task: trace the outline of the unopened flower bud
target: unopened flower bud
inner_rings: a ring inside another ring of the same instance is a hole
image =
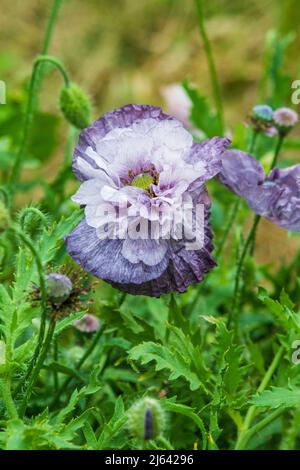
[[[275,125],[280,133],[285,134],[289,132],[297,123],[299,119],[298,114],[297,112],[291,109],[286,107],[281,107],[283,108],[279,108],[275,111],[273,116]]]
[[[73,287],[71,280],[65,275],[58,273],[52,273],[47,275],[45,279],[46,285],[46,289],[49,300],[54,304],[60,305],[68,299],[72,291]]]
[[[89,126],[91,121],[91,106],[90,101],[88,97],[82,89],[75,83],[71,83],[63,88],[60,95],[60,107],[67,121],[68,121],[78,129],[82,129]]]
[[[75,320],[73,324],[76,328],[82,332],[89,333],[95,332],[99,329],[100,325],[99,319],[95,316],[91,314],[85,314],[83,317],[78,320]]]
[[[128,428],[132,436],[140,440],[144,440],[155,439],[164,432],[166,424],[165,414],[159,402],[153,398],[145,397],[134,404],[128,412]]]

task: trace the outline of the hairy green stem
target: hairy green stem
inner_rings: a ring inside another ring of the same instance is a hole
[[[33,369],[35,365],[41,350],[45,334],[46,321],[47,315],[47,294],[44,274],[44,270],[42,262],[38,252],[35,247],[31,240],[18,228],[14,227],[13,230],[23,242],[27,246],[31,252],[36,263],[38,273],[39,281],[39,286],[41,298],[41,321],[37,343],[33,356],[29,364],[26,372],[23,378],[19,383],[15,390],[15,396],[19,393],[23,386],[30,376]]]
[[[239,325],[239,320],[240,316],[238,310],[239,312],[239,290],[241,277],[245,259],[249,248],[255,235],[256,228],[260,220],[260,216],[256,215],[252,226],[250,230],[247,238],[244,244],[242,252],[237,265],[237,269],[235,278],[234,289],[233,302],[229,319],[229,324],[234,321],[234,326],[235,334],[238,335]]]
[[[101,336],[103,332],[103,327],[100,327],[96,334],[95,335],[89,347],[81,358],[77,363],[75,367],[76,371],[79,371],[82,366],[87,359],[93,351],[96,346],[98,343]],[[55,395],[53,400],[50,407],[54,407],[60,398],[67,388],[73,377],[68,377],[63,383]]]
[[[288,426],[288,428],[285,434],[283,434],[279,449],[280,450],[294,450],[296,445],[297,439],[299,433],[300,425],[300,408],[299,407],[292,411],[292,415],[291,420]]]
[[[1,186],[0,189],[0,193],[2,197],[4,203],[7,207],[9,204],[9,195],[5,187]]]
[[[0,379],[0,397],[6,409],[8,415],[10,419],[16,418],[18,417],[18,413],[11,393],[11,378],[7,375],[3,375]]]
[[[238,213],[241,203],[241,199],[237,198],[232,207],[227,225],[225,227],[221,240],[217,248],[215,256],[216,260],[218,261],[221,255],[232,227],[234,223]],[[190,309],[189,307],[189,312],[194,311],[198,303],[199,298],[199,294],[200,294],[207,281],[207,276],[204,281],[198,286],[194,301],[192,303]],[[254,150],[258,134],[258,131],[254,129],[252,135],[249,146],[246,152],[252,153]]]
[[[269,170],[269,172],[274,169],[274,168],[277,164],[281,148],[285,137],[283,134],[279,134],[278,140],[276,145],[274,154]],[[255,255],[254,254],[255,246],[256,234],[257,226],[252,240],[250,251],[251,256]]]
[[[232,226],[236,218],[240,205],[241,201],[238,197],[235,202],[233,204],[230,211],[227,224],[226,225],[220,241],[218,245],[216,250],[215,255],[216,260],[218,260],[221,255],[227,239]]]
[[[54,314],[51,319],[45,340],[42,347],[41,351],[34,367],[28,384],[24,393],[24,396],[20,408],[20,416],[23,417],[26,411],[28,404],[29,400],[31,396],[34,385],[37,379],[44,362],[52,340],[55,328],[56,322]]]
[[[55,335],[53,343],[53,357],[55,362],[58,362],[58,339]],[[58,389],[58,383],[59,385],[58,378],[58,374],[57,370],[54,370],[53,374],[54,384],[54,389],[56,393]]]
[[[231,212],[229,218],[228,223],[225,228],[221,241],[217,249],[216,254],[216,259],[218,259],[222,252],[227,239],[233,225],[237,216],[241,203],[241,199],[237,198],[236,202],[234,204]],[[258,134],[258,131],[255,129],[253,129],[252,136],[248,147],[247,152],[251,154],[254,150]]]
[[[277,164],[280,152],[285,136],[281,134],[279,134],[279,135],[273,158],[271,163],[269,171],[273,170],[274,168]]]
[[[280,416],[286,409],[284,408],[279,408],[266,416],[265,418],[260,421],[254,426],[247,431],[243,436],[243,440],[242,438],[239,443],[236,445],[235,450],[244,450],[246,447],[249,440],[267,426]]]
[[[205,25],[204,13],[203,4],[203,0],[195,0],[196,5],[197,9],[199,29],[203,42],[206,56],[210,73],[215,103],[218,115],[220,127],[222,134],[224,133],[224,115],[222,99],[220,86],[211,46],[206,30]]]
[[[15,188],[16,188],[20,174],[29,139],[29,137],[34,111],[35,96],[37,95],[43,68],[42,67],[44,63],[40,61],[38,65],[34,64],[30,81],[28,99],[24,120],[23,133],[21,139],[21,144],[14,163],[8,184],[9,190],[9,196],[10,205],[12,205]],[[55,24],[57,19],[58,13],[62,0],[54,0],[52,6],[46,28],[43,44],[41,50],[41,54],[46,55],[48,51]]]
[[[250,438],[254,435],[258,428],[261,422],[254,426],[256,430],[254,433],[252,427],[250,430],[251,423],[255,416],[256,412],[256,406],[252,405],[248,410],[236,445],[236,449],[241,449],[245,447]],[[271,379],[281,360],[284,353],[284,349],[282,345],[278,350],[273,359],[260,385],[257,390],[257,394],[261,394],[265,390],[269,383]]]
[[[49,48],[51,39],[56,22],[57,21],[58,13],[62,3],[62,0],[54,0],[53,3],[50,13],[48,22],[46,28],[46,30],[42,47],[41,52],[42,54],[46,54]]]

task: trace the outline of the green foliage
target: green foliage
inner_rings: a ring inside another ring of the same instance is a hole
[[[190,114],[190,118],[195,127],[200,130],[204,133],[206,137],[212,137],[218,135],[222,135],[222,131],[220,127],[220,122],[217,114],[213,112],[208,104],[207,98],[199,94],[197,90],[189,85],[188,82],[184,82],[183,86],[187,93],[192,103],[192,106]]]

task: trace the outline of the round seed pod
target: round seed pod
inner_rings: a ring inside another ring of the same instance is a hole
[[[71,280],[65,275],[58,273],[52,273],[45,276],[46,286],[46,290],[48,295],[48,299],[54,304],[59,305],[66,301],[69,297],[72,291],[73,287]]]

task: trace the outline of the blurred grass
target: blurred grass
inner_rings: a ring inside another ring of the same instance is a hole
[[[89,92],[94,104],[94,117],[100,116],[104,112],[130,102],[137,102],[164,105],[160,92],[162,86],[187,79],[197,85],[202,94],[211,97],[211,87],[203,45],[199,36],[194,0],[63,0],[50,51],[64,62],[72,80],[77,82]],[[287,59],[283,68],[291,77],[298,78],[300,41],[299,28],[300,17],[299,0],[204,0],[207,31],[211,40],[222,89],[226,122],[229,129],[239,122],[243,122],[248,112],[256,101],[264,65],[266,36],[271,29],[283,34],[294,32],[295,38],[287,48]],[[24,99],[24,86],[30,74],[33,60],[40,48],[44,29],[51,2],[47,0],[1,0],[0,33],[0,79],[5,80],[10,99],[17,101]],[[58,113],[58,97],[61,86],[61,79],[54,71],[46,79],[41,91],[40,109],[58,117],[56,152],[53,157],[35,170],[30,169],[30,179],[38,178],[43,173],[50,181],[54,178],[60,165],[67,133],[67,125]],[[258,236],[258,245],[263,248],[257,253],[265,262],[273,255],[264,249],[270,233],[275,242],[269,245],[271,251],[275,249],[279,261],[282,256],[289,258],[293,256],[293,244],[285,232],[267,223],[262,224]],[[36,188],[31,192],[19,195],[19,203],[41,197],[42,191]],[[37,149],[41,147],[36,136]]]
[[[161,104],[160,85],[188,78],[198,84],[204,93],[210,95],[210,85],[204,53],[198,32],[196,14],[193,0],[84,0],[64,0],[50,52],[59,56],[66,64],[73,79],[85,86],[93,98],[96,114],[132,101]],[[223,91],[227,121],[231,123],[245,115],[254,100],[258,78],[261,72],[265,33],[273,27],[285,32],[298,29],[299,10],[295,0],[258,0],[246,1],[212,0],[205,2],[208,32],[212,42]],[[7,79],[8,87],[18,87],[29,74],[33,57],[38,52],[49,5],[49,0],[29,0],[12,2],[8,0],[1,0],[0,36],[1,46],[0,75]],[[43,102],[52,110],[55,105],[59,78],[53,73],[44,88]],[[299,36],[290,48],[299,51]],[[289,55],[289,66],[295,69],[294,56]]]

